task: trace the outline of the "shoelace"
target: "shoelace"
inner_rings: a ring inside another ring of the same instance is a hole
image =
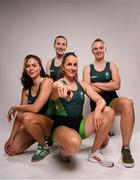
[[[132,157],[129,149],[124,149],[123,151],[125,158],[130,159],[132,159]]]
[[[45,154],[48,150],[46,147],[38,146],[38,148],[35,154],[36,155],[40,155],[38,154],[44,155],[45,155]]]

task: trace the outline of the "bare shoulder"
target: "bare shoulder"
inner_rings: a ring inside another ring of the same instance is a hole
[[[110,62],[110,68],[113,69],[118,69],[118,66],[116,62]]]
[[[51,65],[52,59],[48,59],[46,65],[46,70],[48,74],[50,74],[49,71]]]
[[[24,95],[28,95],[28,91],[30,90],[23,88],[22,91],[23,96]]]
[[[82,87],[84,90],[85,90],[88,85],[85,81],[79,81],[79,83]]]
[[[85,65],[84,67],[84,71],[89,71],[90,67],[89,63],[88,65]]]
[[[48,59],[47,61],[46,68],[49,68],[51,64],[52,60],[53,59]]]
[[[53,85],[53,80],[51,78],[47,77],[43,78],[43,82],[42,80],[43,84],[45,84],[46,84],[46,83],[51,85],[52,83]]]
[[[50,57],[47,61],[47,64],[49,64],[53,61],[52,60]]]
[[[29,93],[29,89],[27,89],[23,88],[22,91],[22,99],[24,99],[28,97]]]

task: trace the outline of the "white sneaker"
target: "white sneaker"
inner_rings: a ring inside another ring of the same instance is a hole
[[[88,161],[101,164],[102,166],[107,167],[113,167],[114,165],[114,163],[109,159],[103,155],[100,151],[101,150],[96,150],[95,152],[91,152],[91,151],[90,149],[89,154]]]

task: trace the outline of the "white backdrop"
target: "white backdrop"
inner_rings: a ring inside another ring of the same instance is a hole
[[[39,56],[43,61],[43,65],[45,66],[48,58],[54,57],[55,53],[53,47],[54,38],[58,35],[64,35],[68,40],[68,51],[74,51],[77,55],[79,59],[79,80],[82,76],[82,70],[85,65],[92,62],[91,43],[98,37],[103,38],[107,44],[107,51],[106,60],[115,61],[119,66],[122,79],[122,83],[119,95],[131,97],[135,104],[136,122],[135,131],[140,128],[140,113],[139,109],[140,103],[140,26],[140,0],[60,0],[0,0],[0,77],[0,112],[1,126],[3,130],[11,128],[11,125],[7,123],[6,116],[8,110],[10,106],[19,103],[21,89],[20,78],[22,70],[23,59],[28,54],[34,54]],[[85,106],[85,112],[89,110],[87,104]]]

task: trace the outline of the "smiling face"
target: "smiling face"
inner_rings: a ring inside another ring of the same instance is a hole
[[[74,80],[77,76],[78,64],[77,56],[76,58],[74,55],[69,55],[66,59],[64,63],[63,68],[62,68],[64,72],[64,76],[68,78],[72,78],[70,79],[74,78]]]
[[[61,55],[63,55],[65,52],[67,48],[67,43],[66,39],[62,37],[59,37],[55,39],[54,45],[55,51],[56,49],[56,54]]]
[[[100,60],[104,59],[106,48],[105,47],[105,43],[102,41],[96,41],[98,42],[94,42],[92,45],[92,52],[94,55],[96,60]]]
[[[31,58],[27,60],[25,64],[25,67],[24,67],[27,74],[27,75],[33,79],[39,76],[40,74],[41,68],[37,60],[33,58]]]

